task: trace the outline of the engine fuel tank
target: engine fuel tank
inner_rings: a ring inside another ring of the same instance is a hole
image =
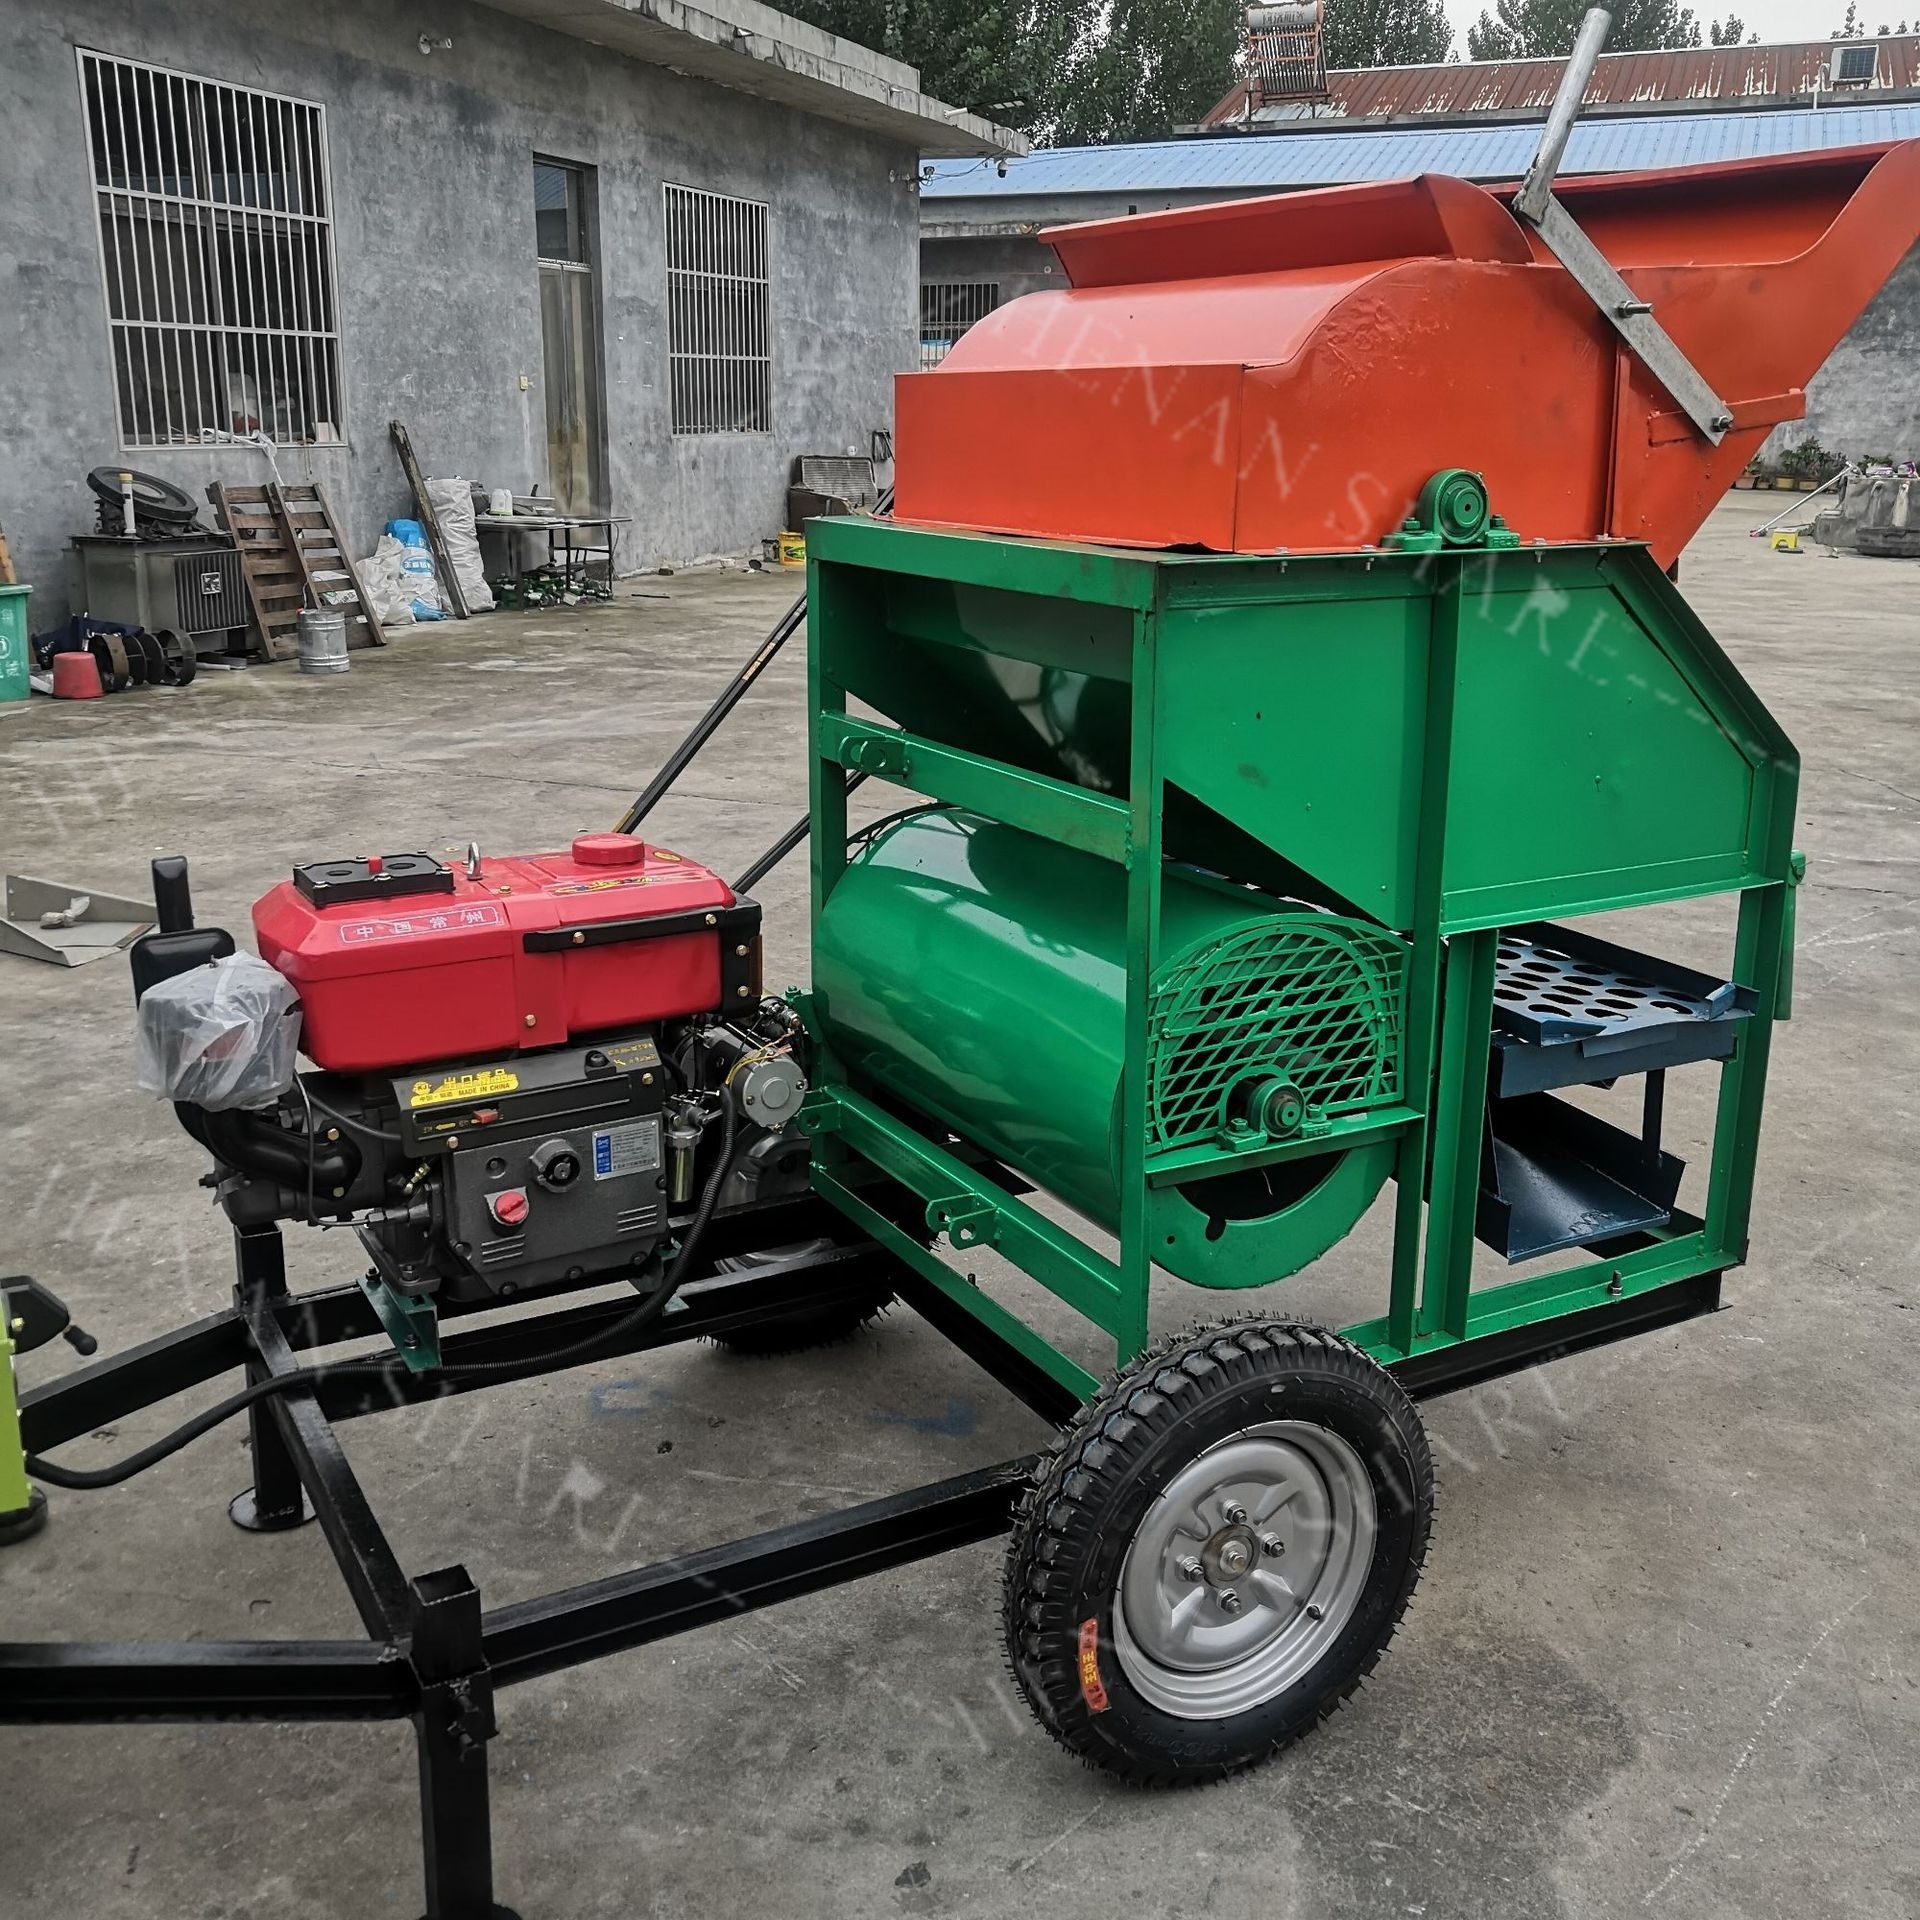
[[[318,1066],[342,1073],[400,1071],[420,1064],[560,1045],[585,1034],[758,1002],[759,909],[705,867],[628,835],[581,835],[566,852],[496,857],[448,866],[427,853],[363,857],[306,864],[254,904],[257,949],[301,991],[304,1050]]]
[[[814,937],[814,1002],[827,1039],[855,1080],[885,1089],[993,1154],[1097,1223],[1112,1229],[1120,1216],[1120,1105],[1125,1045],[1125,874],[1116,864],[956,810],[928,810],[880,831],[855,858],[830,896]],[[1391,935],[1193,872],[1169,868],[1162,901],[1163,951],[1148,1059],[1152,1146],[1214,1143],[1279,1083],[1300,1093],[1304,1127],[1397,1097],[1400,955]],[[1259,1285],[1297,1270],[1345,1234],[1376,1195],[1390,1166],[1390,1147],[1320,1153],[1153,1190],[1154,1258],[1200,1285]]]

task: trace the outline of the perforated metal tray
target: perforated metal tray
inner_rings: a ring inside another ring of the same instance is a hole
[[[1755,1005],[1752,990],[1560,926],[1536,923],[1507,930],[1500,938],[1494,1005],[1493,1092],[1501,1098],[1552,1087],[1585,1084],[1729,1055],[1740,1023]]]

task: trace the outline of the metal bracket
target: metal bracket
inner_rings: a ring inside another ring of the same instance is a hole
[[[1717,446],[1734,423],[1731,410],[1654,317],[1651,303],[1639,297],[1551,191],[1579,107],[1613,20],[1609,12],[1597,7],[1587,12],[1557,89],[1538,148],[1511,206],[1515,216],[1527,222],[1707,441]]]
[[[440,1366],[440,1346],[437,1309],[431,1299],[394,1288],[375,1268],[358,1275],[359,1285],[378,1316],[396,1351],[412,1372],[424,1372]]]
[[[910,758],[906,746],[901,742],[870,735],[851,741],[847,754],[847,763],[849,767],[863,774],[884,778],[905,776],[910,770]]]
[[[999,1211],[988,1199],[968,1193],[929,1201],[925,1211],[927,1226],[934,1233],[945,1233],[953,1247],[960,1249],[993,1244],[998,1232]]]

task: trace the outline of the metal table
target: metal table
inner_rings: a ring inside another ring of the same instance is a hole
[[[480,511],[474,516],[477,533],[491,532],[545,534],[548,542],[546,566],[559,572],[564,591],[583,592],[591,587],[591,568],[604,562],[609,592],[615,575],[617,529],[631,524],[631,516],[524,513],[501,515]],[[511,576],[517,580],[535,569],[515,564]],[[601,539],[582,538],[598,530]],[[517,561],[517,549],[510,547],[510,554]]]

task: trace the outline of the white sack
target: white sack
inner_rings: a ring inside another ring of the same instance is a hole
[[[456,478],[427,479],[426,490],[438,520],[443,544],[470,614],[492,610],[496,606],[485,579],[479,548],[471,489],[467,480]]]

